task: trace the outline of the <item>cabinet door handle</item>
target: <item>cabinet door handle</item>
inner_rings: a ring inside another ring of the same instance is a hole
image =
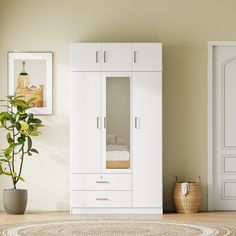
[[[98,58],[98,51],[96,51],[96,57],[95,55],[96,59],[96,63],[99,63]]]
[[[104,52],[103,59],[104,59],[104,63],[107,63],[106,54],[107,54],[105,50]]]
[[[110,199],[106,198],[96,198],[97,201],[108,201]]]
[[[133,58],[135,64],[137,62],[136,57],[137,52],[135,50],[134,53]]]
[[[135,128],[138,129],[140,128],[140,119],[137,117],[135,117]]]
[[[96,183],[101,184],[108,184],[110,182],[108,181],[96,181]]]
[[[97,117],[97,129],[100,129],[101,128],[101,124],[100,126],[101,122],[101,118],[99,117]]]
[[[106,122],[106,117],[104,117],[104,128],[105,130],[107,125]]]

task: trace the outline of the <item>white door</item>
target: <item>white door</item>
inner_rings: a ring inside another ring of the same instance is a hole
[[[101,173],[101,125],[102,127],[101,120],[101,72],[71,72],[71,102],[70,127],[71,163],[71,173]]]
[[[131,71],[132,61],[131,56],[132,54],[131,43],[103,43],[102,46],[102,71]]]
[[[162,71],[162,44],[160,43],[133,43],[133,71]]]
[[[213,84],[213,161],[214,165],[213,170],[213,186],[214,210],[236,210],[236,45],[234,46],[227,45],[227,46],[213,46],[213,68],[212,72]]]
[[[134,72],[133,77],[133,153],[133,207],[162,207],[162,72]]]
[[[71,71],[75,72],[78,71],[101,71],[101,43],[73,43],[70,45],[71,67]]]

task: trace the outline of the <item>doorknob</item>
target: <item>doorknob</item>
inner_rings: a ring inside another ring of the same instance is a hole
[[[135,50],[134,52],[134,56],[133,54],[134,59],[134,63],[136,63],[137,62],[136,57],[137,52]]]
[[[98,57],[98,51],[96,51],[96,57],[95,55],[96,60],[95,58],[97,64],[98,62],[99,64]]]
[[[107,52],[106,54],[106,51],[104,51],[104,57],[103,55],[104,63],[107,63],[106,56]]]
[[[138,129],[140,128],[140,118],[136,117],[135,118],[135,128]]]
[[[97,129],[100,129],[101,128],[101,124],[100,126],[101,122],[101,118],[99,117],[97,117]]]

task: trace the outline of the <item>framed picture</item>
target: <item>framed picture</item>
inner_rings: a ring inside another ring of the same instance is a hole
[[[23,99],[27,100],[33,97],[36,98],[32,105],[30,112],[37,114],[52,114],[52,53],[22,53],[8,52],[8,95],[26,96]]]

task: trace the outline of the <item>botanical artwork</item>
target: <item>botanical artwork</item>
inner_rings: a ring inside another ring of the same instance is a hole
[[[52,67],[51,69],[52,61],[52,53],[9,53],[9,95],[24,96],[23,99],[27,101],[32,98],[35,98],[34,102],[30,105],[32,106],[31,112],[38,114],[51,114],[52,106],[52,90],[51,82],[52,78]]]

